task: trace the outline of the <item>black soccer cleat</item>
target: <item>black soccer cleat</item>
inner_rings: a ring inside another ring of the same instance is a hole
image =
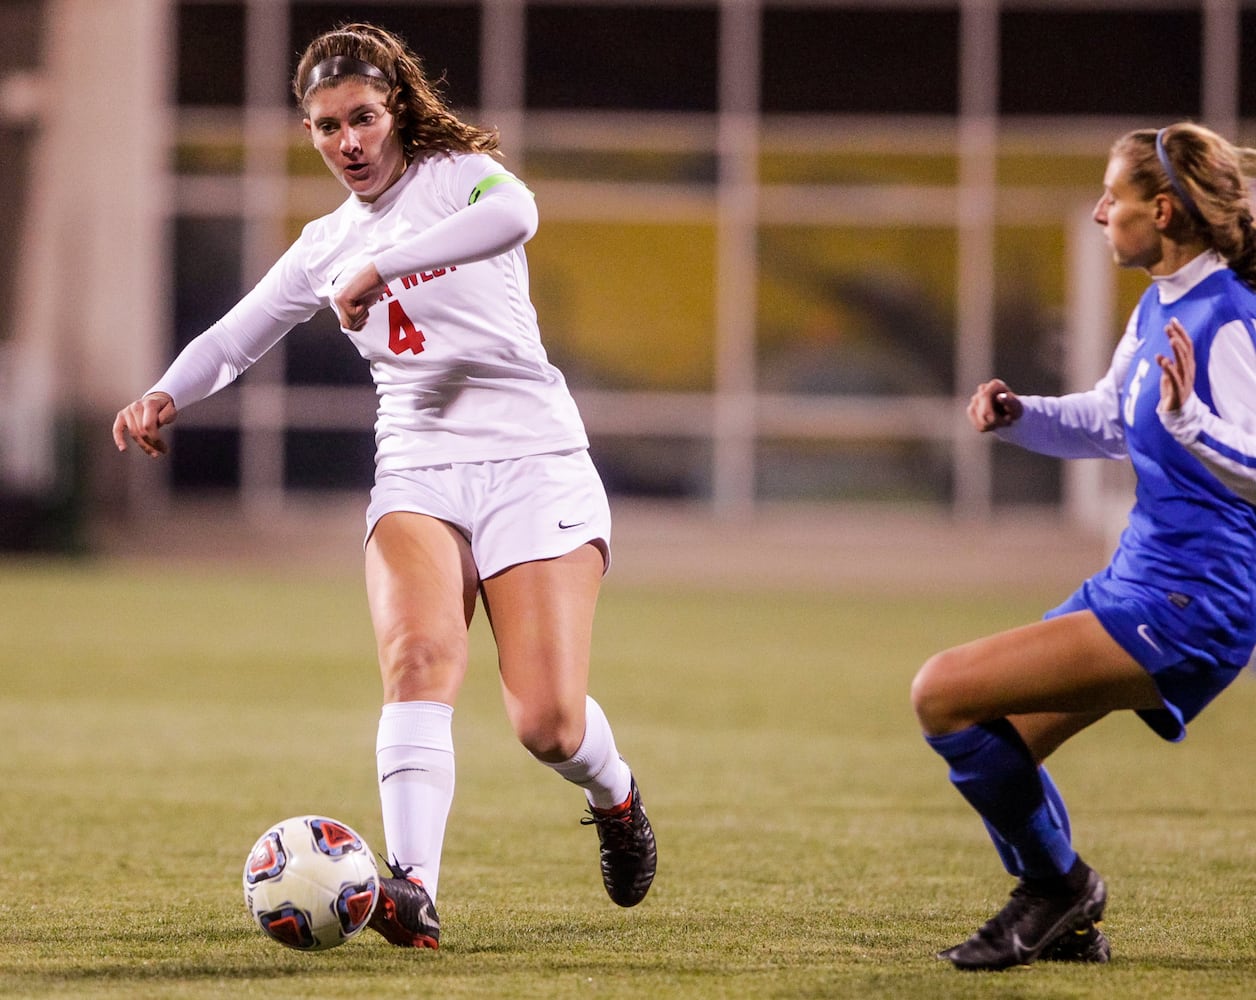
[[[1007,905],[966,941],[938,953],[939,958],[951,961],[956,968],[964,970],[1000,970],[1019,965],[1028,965],[1043,955],[1054,944],[1074,929],[1101,919],[1106,902],[1106,886],[1097,872],[1086,867],[1084,883],[1078,891],[1071,892],[1023,878],[1013,891]],[[1092,943],[1106,952],[1107,940],[1096,928],[1099,937]],[[1071,960],[1107,961],[1103,959],[1064,959]]]
[[[1064,933],[1049,945],[1039,956],[1039,960],[1060,962],[1105,964],[1110,960],[1110,945],[1106,936],[1095,921],[1088,919]]]
[[[622,907],[633,907],[646,896],[656,873],[657,852],[654,834],[641,802],[641,797],[634,778],[631,782],[629,800],[623,805],[612,810],[589,809],[589,815],[580,821],[582,825],[595,825],[600,845],[600,864],[604,886],[611,899]]]
[[[425,888],[419,880],[408,877],[408,870],[402,868],[394,862],[386,862],[393,876],[379,879],[380,896],[368,925],[392,944],[402,947],[437,949],[440,935],[439,919],[432,900]]]

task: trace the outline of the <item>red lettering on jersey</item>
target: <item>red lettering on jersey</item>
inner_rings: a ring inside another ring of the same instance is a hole
[[[421,282],[425,283],[436,278],[456,270],[456,266],[449,266],[451,267],[437,269],[404,275],[400,279],[404,288],[407,289],[414,287]]]
[[[416,328],[398,301],[389,301],[389,348],[395,354],[400,355],[409,349],[416,355],[422,352],[425,339],[421,331]]]

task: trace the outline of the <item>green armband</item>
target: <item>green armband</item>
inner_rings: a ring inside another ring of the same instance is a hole
[[[474,204],[488,191],[499,184],[509,182],[523,184],[512,175],[507,173],[500,173],[489,176],[477,184],[471,193],[468,201],[468,205]],[[532,193],[525,185],[525,189],[531,196]]]

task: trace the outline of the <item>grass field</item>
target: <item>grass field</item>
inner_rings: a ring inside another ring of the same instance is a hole
[[[1131,718],[1112,718],[1063,749],[1052,770],[1070,802],[1078,847],[1110,880],[1108,967],[1037,966],[1001,974],[960,974],[932,958],[1000,907],[1009,887],[976,819],[946,782],[944,765],[918,739],[906,693],[914,669],[934,649],[1034,617],[1061,594],[886,598],[607,587],[599,617],[594,687],[639,778],[660,845],[660,872],[648,900],[629,912],[611,905],[599,884],[594,833],[578,824],[583,799],[515,745],[499,705],[491,641],[481,621],[475,633],[473,673],[455,720],[459,775],[441,882],[442,950],[405,954],[371,933],[327,954],[300,955],[265,941],[244,912],[238,880],[248,846],[275,819],[315,811],[342,818],[382,848],[372,760],[378,689],[362,589],[354,566],[342,574],[0,561],[0,800],[3,890],[0,894],[0,995],[19,997],[625,997],[1220,998],[1256,994],[1256,786],[1251,765],[1256,686],[1247,676],[1204,715],[1182,747],[1166,746]]]

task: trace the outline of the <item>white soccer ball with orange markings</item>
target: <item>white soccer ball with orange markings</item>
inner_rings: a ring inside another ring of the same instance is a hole
[[[306,951],[323,950],[339,946],[365,929],[380,897],[378,868],[365,840],[345,823],[319,815],[294,816],[276,823],[259,838],[248,855],[243,874],[244,899],[249,912],[266,935],[286,947]]]

